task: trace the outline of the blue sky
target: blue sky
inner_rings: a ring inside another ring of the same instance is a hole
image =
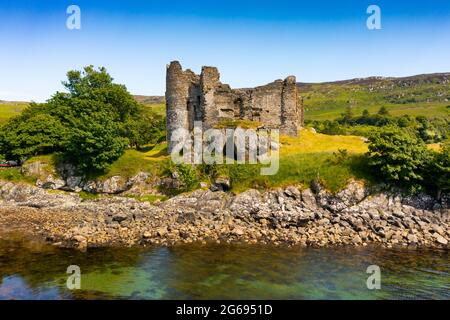
[[[117,82],[125,84],[133,94],[163,95],[165,88],[165,65],[172,60],[179,60],[184,67],[199,72],[202,65],[213,65],[219,68],[223,82],[235,87],[247,87],[259,85],[294,74],[300,82],[320,82],[376,75],[385,76],[402,76],[426,73],[450,71],[450,0],[408,1],[323,0],[309,1],[297,1],[279,0],[275,1],[215,0],[206,1],[146,0],[113,1],[57,0],[52,1],[0,0],[0,100],[25,100],[46,101],[55,91],[63,89],[60,83],[69,69],[80,69],[86,65],[105,66]],[[66,9],[73,3],[81,8],[81,30],[67,30],[66,25]],[[371,3],[381,7],[382,30],[367,30],[367,8]]]

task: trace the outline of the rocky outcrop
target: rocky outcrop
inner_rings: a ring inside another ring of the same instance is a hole
[[[59,163],[56,168],[52,168],[47,164],[40,161],[26,163],[22,168],[22,173],[26,176],[36,178],[36,186],[45,189],[69,191],[77,192],[84,191],[96,194],[115,194],[124,193],[130,195],[138,195],[146,193],[154,193],[159,181],[149,181],[149,174],[144,172],[139,172],[135,175],[129,178],[121,176],[114,176],[103,179],[92,180],[88,179],[84,176],[79,174],[73,165],[66,163]]]
[[[62,179],[55,177],[51,174],[44,179],[45,180],[37,179],[36,184],[36,186],[46,189],[51,189],[55,190],[63,188],[66,184],[66,182]]]
[[[447,202],[438,202],[424,195],[412,197],[365,187],[361,183],[353,182],[340,192],[333,194],[316,185],[309,189],[301,190],[294,186],[263,192],[251,189],[237,195],[221,191],[201,190],[179,195],[158,204],[152,204],[129,198],[110,195],[93,200],[82,200],[78,193],[50,192],[31,186],[0,182],[0,226],[23,226],[24,232],[34,232],[59,245],[83,248],[102,245],[126,245],[169,244],[198,241],[231,242],[236,241],[313,246],[350,245],[415,246],[449,248],[449,208]]]

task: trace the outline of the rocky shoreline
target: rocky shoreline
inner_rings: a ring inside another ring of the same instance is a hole
[[[249,190],[237,195],[220,191],[200,190],[176,196],[166,201],[153,204],[126,197],[107,195],[91,200],[83,200],[77,192],[51,191],[29,185],[0,181],[0,238],[11,232],[17,232],[44,239],[57,246],[83,249],[99,246],[125,246],[172,245],[178,243],[205,242],[227,242],[265,243],[310,246],[328,246],[351,245],[360,246],[374,244],[386,247],[407,246],[449,248],[450,230],[450,212],[447,197],[439,202],[426,195],[410,197],[384,192],[376,188],[369,188],[358,182],[352,182],[343,190],[336,194],[330,193],[317,184],[308,189],[302,190],[294,186],[262,192],[255,190]]]

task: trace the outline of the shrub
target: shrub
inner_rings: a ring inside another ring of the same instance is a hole
[[[369,165],[374,170],[375,174],[389,182],[406,186],[409,190],[415,190],[419,189],[424,178],[424,169],[431,159],[430,154],[425,144],[414,135],[407,131],[394,127],[384,127],[373,134],[370,138],[369,150],[368,154],[369,158]]]
[[[433,155],[432,160],[429,164],[426,172],[428,179],[426,179],[425,184],[428,188],[436,192],[438,198],[440,198],[442,193],[450,193],[450,142],[446,142],[442,148],[442,152],[436,152],[430,151]]]
[[[162,174],[165,176],[177,177],[180,181],[182,183],[181,187],[177,190],[168,190],[171,191],[176,191],[176,193],[189,191],[195,189],[199,184],[200,179],[198,174],[194,165],[186,164],[182,163],[178,164],[173,163],[169,158],[162,169]]]

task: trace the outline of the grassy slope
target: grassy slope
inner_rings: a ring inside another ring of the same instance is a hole
[[[415,116],[422,115],[430,117],[439,116],[448,116],[450,112],[450,83],[447,79],[448,75],[437,76],[433,75],[426,75],[406,78],[388,79],[367,79],[317,84],[300,84],[301,95],[304,97],[305,119],[310,120],[331,120],[337,118],[348,106],[352,106],[355,114],[360,114],[366,108],[372,113],[377,112],[382,105],[387,108],[392,115],[400,115],[407,114]]]
[[[345,186],[349,179],[356,178],[365,178],[362,161],[362,154],[367,151],[367,146],[360,137],[348,136],[329,136],[312,132],[304,128],[297,138],[280,136],[281,147],[280,154],[280,165],[278,173],[272,176],[260,176],[261,165],[219,165],[219,171],[231,178],[233,191],[240,192],[249,188],[272,188],[291,184],[308,185],[314,179],[319,178],[329,190],[335,191]],[[131,177],[140,171],[145,171],[150,173],[152,177],[160,176],[166,163],[169,159],[166,143],[161,143],[141,151],[133,150],[127,150],[124,155],[111,165],[110,169],[104,175],[95,177],[102,180],[115,175],[120,175],[126,177]],[[30,179],[21,177],[18,169],[0,169],[0,178],[12,181],[26,181]],[[48,164],[49,171],[54,165],[52,156],[38,156],[27,161],[40,161]],[[340,149],[347,149],[349,156],[344,160],[338,161],[334,153]],[[199,173],[198,180],[208,181],[208,177],[203,176]]]
[[[330,136],[316,133],[303,129],[298,138],[288,137],[281,137],[280,164],[278,174],[271,176],[262,176],[259,172],[260,166],[244,165],[226,167],[232,179],[233,190],[238,192],[252,187],[261,188],[270,188],[292,184],[298,184],[308,186],[312,180],[319,179],[329,190],[336,191],[344,187],[351,178],[368,179],[363,170],[364,164],[362,154],[367,151],[367,146],[360,137],[348,136]],[[348,156],[340,161],[334,154],[343,149],[347,150]]]
[[[0,101],[0,124],[5,122],[12,116],[20,114],[20,113],[28,104],[29,103],[23,102],[12,102]]]
[[[148,108],[149,108],[157,114],[163,116],[165,116],[165,109],[166,111],[165,104],[163,103],[161,104],[148,104],[144,105]]]
[[[139,151],[132,149],[128,150],[116,161],[111,166],[107,173],[97,178],[100,179],[105,179],[116,175],[120,175],[126,177],[131,177],[141,171],[144,171],[150,173],[154,176],[159,175],[162,163],[169,158],[167,155],[167,146],[165,142],[154,146],[149,146],[145,150]]]
[[[231,177],[234,191],[238,192],[253,187],[261,188],[274,187],[291,184],[309,184],[311,180],[318,178],[331,190],[337,190],[345,186],[348,180],[352,178],[365,178],[361,168],[362,154],[367,151],[367,146],[360,137],[348,136],[329,136],[312,132],[306,129],[300,131],[299,137],[281,137],[280,141],[282,146],[280,152],[280,168],[277,174],[273,176],[260,176],[260,165],[221,165],[219,171]],[[159,175],[164,164],[169,158],[166,152],[166,144],[162,143],[143,151],[129,150],[117,161],[112,165],[110,170],[101,179],[116,175],[131,176],[140,171],[150,172],[154,175]],[[340,149],[346,149],[350,156],[344,161],[337,162],[334,153]],[[206,178],[199,176],[201,180]]]

